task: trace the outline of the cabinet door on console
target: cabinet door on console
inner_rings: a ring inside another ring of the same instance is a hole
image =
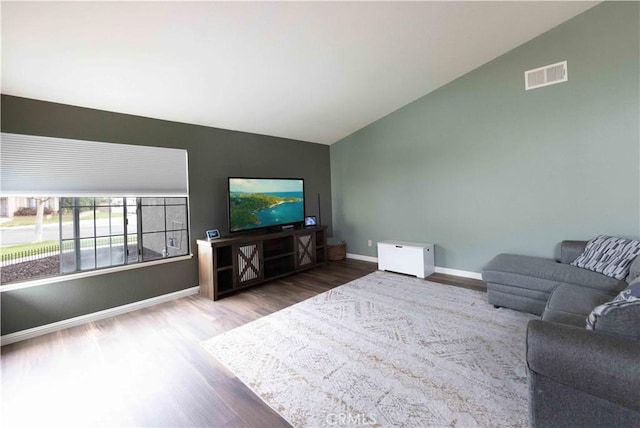
[[[303,268],[309,266],[315,265],[316,261],[315,242],[315,233],[296,234],[296,268]]]
[[[262,242],[251,242],[237,245],[234,249],[236,265],[236,286],[241,287],[262,280],[264,276],[263,271]]]

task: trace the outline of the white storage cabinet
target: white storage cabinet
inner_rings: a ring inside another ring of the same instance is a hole
[[[378,269],[382,270],[414,275],[420,278],[424,278],[435,271],[434,264],[434,244],[391,240],[378,242]]]

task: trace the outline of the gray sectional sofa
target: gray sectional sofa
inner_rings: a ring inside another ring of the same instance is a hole
[[[512,254],[500,254],[493,259],[484,267],[482,276],[487,285],[488,301],[492,304],[538,315],[542,315],[552,293],[561,285],[572,285],[597,291],[606,294],[609,300],[629,284],[624,280],[618,280],[602,274],[570,265],[583,251],[587,241],[562,241],[561,246],[561,262],[552,259]],[[640,271],[640,258],[636,258],[629,272],[635,269]]]
[[[570,265],[585,249],[586,241],[564,241],[561,245],[561,261],[506,253],[497,256],[483,269],[483,278],[487,283],[489,303],[539,315],[542,319],[530,321],[527,332],[527,364],[529,376],[529,415],[531,427],[640,427],[640,305],[633,305],[613,316],[603,317],[595,331],[586,329],[588,315],[597,307],[611,301],[632,282],[640,284],[640,255],[633,261],[625,280],[618,280],[602,274]]]

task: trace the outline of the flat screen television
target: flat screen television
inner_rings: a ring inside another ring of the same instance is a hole
[[[304,180],[291,178],[254,178],[228,177],[228,186],[229,229],[231,233],[248,231],[258,229],[301,224],[304,220]]]

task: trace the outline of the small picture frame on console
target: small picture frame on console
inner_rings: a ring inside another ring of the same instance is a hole
[[[306,216],[304,220],[304,227],[316,227],[317,225],[317,220],[316,216]]]
[[[207,240],[209,241],[220,238],[220,234],[218,230],[217,229],[213,229],[211,230],[207,230],[206,233]]]

